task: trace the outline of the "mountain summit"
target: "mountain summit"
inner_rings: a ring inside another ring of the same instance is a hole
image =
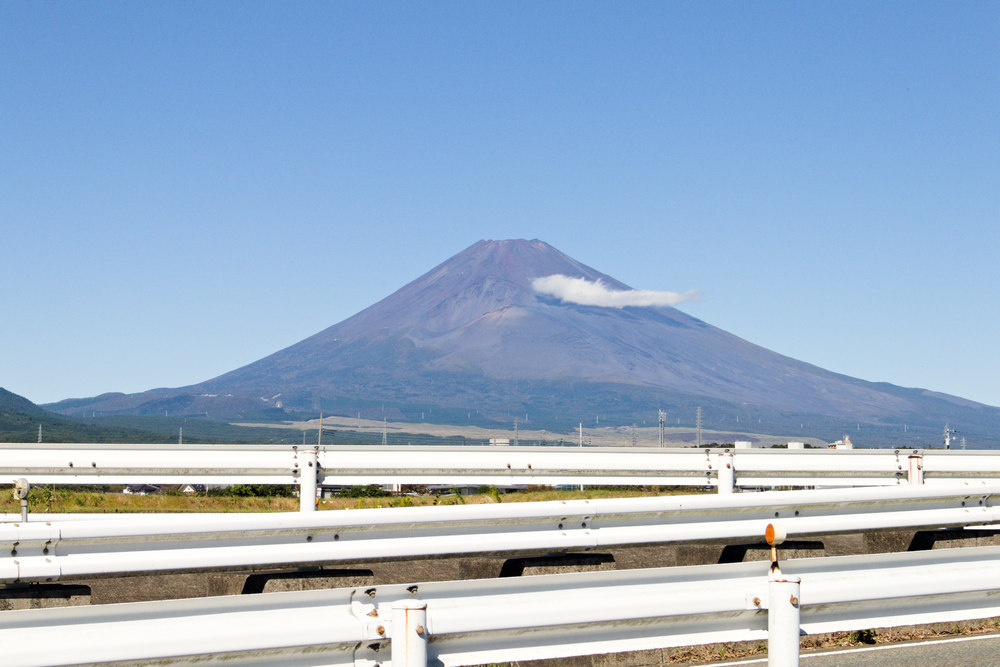
[[[948,421],[994,428],[1000,424],[1000,410],[950,396],[863,381],[834,373],[759,347],[667,305],[634,305],[665,293],[633,292],[630,287],[571,258],[540,240],[479,241],[379,302],[349,318],[268,357],[198,385],[126,396],[118,394],[56,404],[51,408],[71,414],[94,411],[161,414],[168,405],[171,413],[241,412],[262,407],[372,413],[374,408],[401,419],[429,409],[442,419],[477,414],[500,421],[527,412],[558,427],[597,415],[621,422],[655,417],[658,408],[692,412],[699,404],[721,416],[720,427],[737,428],[742,414],[744,428],[805,428],[804,423],[835,433],[846,424],[866,423],[891,429],[903,424],[939,427]],[[607,295],[616,306],[605,306],[552,289],[554,275],[560,283]]]

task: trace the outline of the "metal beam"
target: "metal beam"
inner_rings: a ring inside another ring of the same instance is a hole
[[[33,484],[240,484],[312,484],[339,485],[390,484],[493,484],[498,486],[580,484],[628,484],[698,486],[719,486],[720,474],[725,488],[904,485],[922,478],[927,483],[1000,478],[1000,451],[887,450],[773,450],[539,447],[322,447],[318,453],[315,467],[309,466],[313,449],[271,445],[1,445],[0,450],[0,480],[24,478]],[[923,456],[916,465],[909,457],[916,455]]]
[[[425,630],[405,652],[426,650],[427,663],[454,666],[641,650],[711,642],[767,639],[768,613],[778,602],[769,595],[767,562],[478,580],[51,609],[0,612],[0,637],[7,666],[156,659],[160,665],[205,662],[360,665],[395,664],[402,652],[392,646],[399,632]],[[781,571],[787,580],[799,579],[800,630],[809,633],[1000,616],[1000,547],[981,547],[923,552],[783,561]],[[399,613],[407,610],[417,612],[409,624]]]
[[[0,523],[0,582],[54,581],[61,578],[116,574],[375,560],[393,558],[591,549],[629,545],[704,540],[759,540],[768,523],[779,522],[790,535],[811,535],[881,529],[971,526],[1000,522],[1000,481],[935,486],[761,492],[752,494],[704,495],[330,511],[305,513],[144,515],[70,521],[46,521],[44,515],[34,515],[29,522]]]

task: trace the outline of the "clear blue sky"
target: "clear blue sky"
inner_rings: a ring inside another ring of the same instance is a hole
[[[481,238],[538,238],[638,289],[702,292],[703,298],[680,309],[767,348],[852,376],[938,390],[1000,406],[1000,271],[1000,3],[992,2],[690,2],[341,2],[7,2],[0,3],[0,385],[37,402],[198,382],[258,359],[354,314]]]

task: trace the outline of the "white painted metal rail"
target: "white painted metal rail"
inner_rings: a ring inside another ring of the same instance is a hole
[[[0,612],[0,640],[6,665],[49,665],[155,659],[160,664],[208,663],[373,666],[400,667],[425,664],[453,666],[629,651],[725,641],[767,639],[769,611],[790,601],[771,596],[786,593],[769,585],[768,562],[433,583],[37,610]],[[938,621],[954,621],[1000,615],[1000,547],[981,547],[909,553],[783,561],[783,577],[801,580],[789,619],[806,634]]]
[[[54,581],[61,578],[130,573],[375,560],[379,559],[564,550],[589,550],[616,546],[701,540],[759,540],[769,522],[779,522],[792,534],[800,536],[879,529],[979,526],[1000,521],[1000,482],[974,482],[948,485],[784,491],[723,495],[702,495],[329,511],[308,513],[136,515],[54,522],[36,514],[27,522],[0,523],[0,582]]]
[[[722,494],[740,488],[875,486],[933,483],[1000,478],[1000,451],[885,450],[769,450],[525,447],[326,447],[319,449],[269,445],[4,445],[0,445],[0,482],[24,478],[32,484],[297,484],[304,488],[302,510],[311,510],[315,485],[411,484],[576,485],[634,484],[717,487]]]

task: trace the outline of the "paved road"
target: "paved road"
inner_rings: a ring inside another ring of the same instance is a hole
[[[844,665],[855,667],[913,667],[918,666],[977,667],[1000,666],[1000,634],[984,634],[871,646],[806,652],[801,655],[801,664],[806,667],[830,667]],[[767,658],[714,663],[715,667],[746,665],[766,665]]]

